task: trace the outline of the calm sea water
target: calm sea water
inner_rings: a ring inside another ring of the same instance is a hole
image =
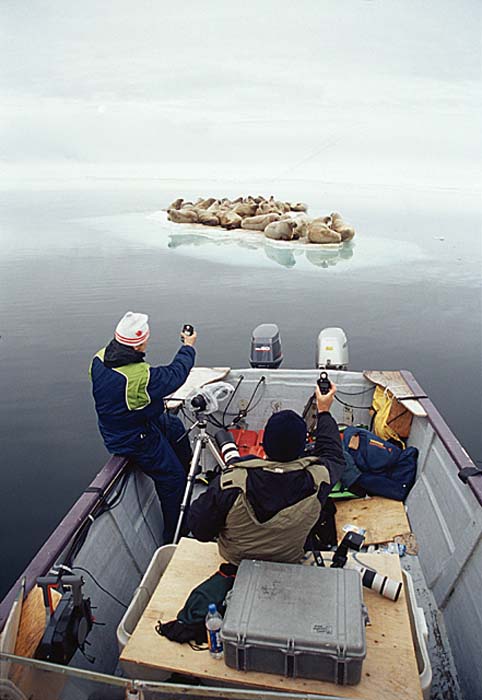
[[[313,367],[317,333],[325,326],[343,326],[350,341],[351,369],[411,369],[473,458],[481,460],[481,260],[480,219],[475,196],[458,191],[344,187],[297,181],[224,184],[100,181],[70,187],[56,183],[39,188],[9,187],[1,195],[0,324],[1,391],[0,396],[1,478],[0,503],[0,597],[108,458],[97,432],[87,370],[92,355],[111,338],[116,321],[129,309],[148,312],[152,331],[148,360],[166,364],[177,349],[178,332],[184,322],[194,323],[199,332],[198,365],[247,366],[251,330],[259,323],[273,321],[281,328],[286,367]],[[177,196],[248,194],[254,191],[308,201],[314,213],[340,209],[359,231],[352,247],[342,255],[323,256],[273,247],[247,248],[237,244],[220,244],[162,229],[154,213]]]

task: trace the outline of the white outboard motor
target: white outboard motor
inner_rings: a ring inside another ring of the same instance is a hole
[[[317,367],[321,369],[326,369],[347,370],[349,358],[348,353],[348,342],[345,332],[340,328],[324,328],[319,334],[317,341]]]

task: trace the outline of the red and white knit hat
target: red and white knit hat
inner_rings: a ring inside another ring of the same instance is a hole
[[[136,346],[142,344],[149,338],[150,332],[148,322],[148,315],[129,311],[124,316],[119,322],[115,330],[115,339],[121,344],[129,346]]]

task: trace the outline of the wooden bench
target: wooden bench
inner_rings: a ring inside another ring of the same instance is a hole
[[[212,659],[207,651],[195,651],[187,644],[180,645],[158,635],[155,630],[158,620],[167,621],[175,618],[192,589],[216,571],[221,561],[215,543],[200,543],[195,540],[183,538],[122,654],[119,660],[130,677],[153,680],[166,671],[197,677],[206,685],[242,686],[247,688],[357,698],[365,700],[421,700],[422,696],[416,659],[412,640],[409,616],[404,591],[397,602],[389,601],[370,590],[364,589],[364,597],[372,624],[367,629],[367,656],[364,662],[361,682],[355,686],[337,686],[331,683],[302,679],[291,679],[271,674],[237,671],[226,666],[223,661]],[[359,557],[395,580],[402,580],[398,556],[386,554],[366,554]]]

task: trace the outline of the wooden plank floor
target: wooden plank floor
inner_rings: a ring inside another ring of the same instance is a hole
[[[386,543],[392,541],[396,536],[409,534],[411,531],[407,516],[402,502],[380,497],[373,497],[369,498],[345,500],[346,501],[336,500],[337,511],[335,516],[338,540],[340,541],[344,535],[343,526],[349,524],[354,524],[366,529],[365,545]]]
[[[337,686],[331,683],[302,679],[291,679],[271,674],[237,671],[226,666],[223,661],[210,658],[208,652],[193,651],[187,644],[180,645],[159,636],[154,629],[158,620],[167,621],[175,618],[192,589],[216,571],[221,560],[215,543],[203,543],[183,538],[180,542],[168,567],[121,656],[122,665],[131,677],[152,679],[156,669],[199,677],[206,683],[214,680],[216,684],[239,685],[250,688],[330,695],[368,700],[421,700],[422,696],[404,591],[396,603],[382,597],[370,590],[364,589],[364,597],[372,623],[367,629],[367,656],[364,662],[361,682],[355,686]],[[398,556],[373,554],[360,557],[381,572],[397,580],[402,579]]]

